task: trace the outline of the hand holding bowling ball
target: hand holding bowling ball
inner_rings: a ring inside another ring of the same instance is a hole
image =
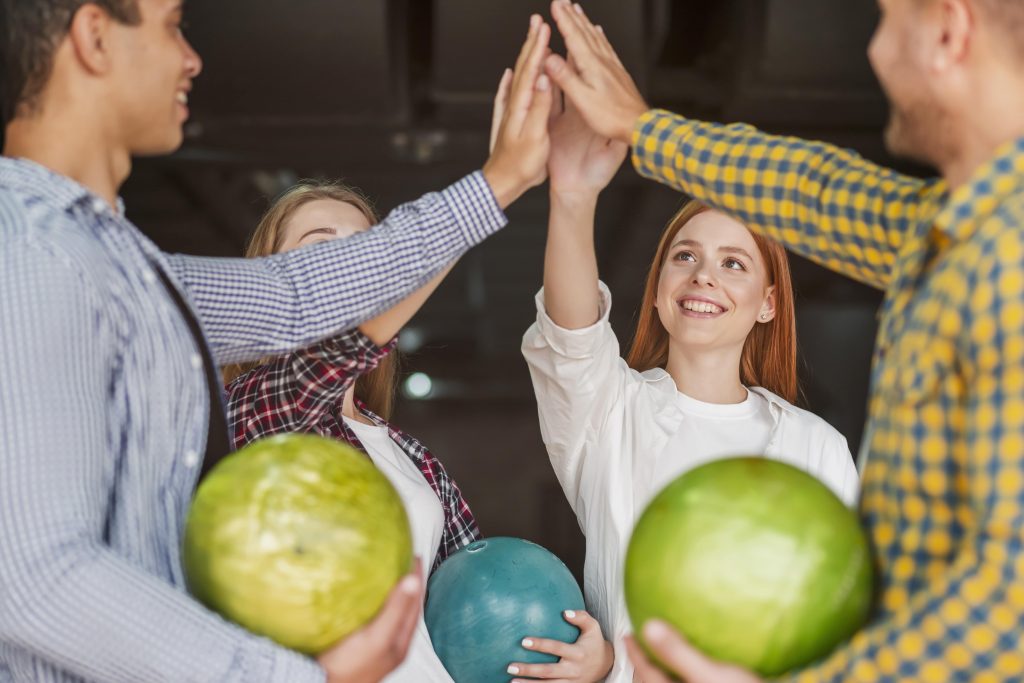
[[[579,630],[563,618],[563,610],[584,610],[584,598],[573,576],[560,560],[542,547],[521,539],[498,537],[475,542],[448,558],[435,572],[429,582],[425,619],[435,651],[449,673],[457,683],[508,683],[512,677],[506,670],[511,662],[535,663],[556,662],[558,657],[524,649],[521,642],[525,637],[542,638],[572,643],[579,637]]]

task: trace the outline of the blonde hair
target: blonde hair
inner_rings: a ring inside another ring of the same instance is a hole
[[[346,203],[358,209],[372,226],[379,223],[379,217],[369,200],[357,189],[340,182],[317,180],[303,180],[277,197],[260,220],[247,245],[244,254],[248,258],[257,258],[279,253],[284,240],[284,226],[299,208],[313,201],[326,199]],[[399,364],[396,351],[384,357],[376,369],[357,378],[355,385],[355,394],[369,410],[386,420],[390,419],[393,410]],[[270,357],[258,361],[227,366],[222,369],[222,375],[225,385],[229,384],[240,376],[263,364],[270,362]]]

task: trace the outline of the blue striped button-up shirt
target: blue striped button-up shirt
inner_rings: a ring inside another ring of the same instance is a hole
[[[196,313],[216,362],[224,364],[281,354],[352,327],[396,303],[469,248],[506,222],[480,172],[392,212],[382,225],[366,233],[264,259],[218,259],[164,255],[116,210],[75,182],[26,160],[0,160],[0,681],[321,681],[325,675],[314,662],[227,623],[186,596],[180,560],[181,533],[205,445],[209,398],[200,351],[153,266],[164,268]]]

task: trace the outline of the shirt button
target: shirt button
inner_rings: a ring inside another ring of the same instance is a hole
[[[203,364],[202,357],[198,354],[192,354],[190,358],[190,362],[193,369],[198,369],[202,368]]]
[[[144,270],[142,276],[144,281],[148,284],[153,284],[156,280],[156,275],[150,270]]]
[[[92,203],[92,209],[97,213],[104,213],[107,209],[107,203],[101,199],[95,198]]]
[[[189,468],[194,468],[199,462],[199,454],[193,450],[189,450],[184,457],[184,465]]]

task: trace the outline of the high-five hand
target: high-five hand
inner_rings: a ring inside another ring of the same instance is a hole
[[[649,109],[646,103],[600,27],[593,26],[579,4],[573,5],[567,0],[554,0],[551,7],[552,15],[573,59],[572,64],[554,53],[545,59],[545,70],[573,102],[588,125],[601,136],[630,143],[633,127],[638,117]]]
[[[563,109],[561,92],[556,85],[549,129],[551,138],[551,149],[548,167],[552,195],[560,198],[577,197],[575,198],[596,197],[611,181],[629,149],[626,144],[594,132],[586,123],[570,98],[565,98]],[[573,66],[574,60],[570,54],[569,65]]]
[[[532,15],[528,36],[523,46],[511,77],[506,73],[503,77],[496,100],[496,106],[502,109],[500,120],[495,114],[496,131],[492,132],[492,152],[483,169],[483,173],[500,205],[505,208],[527,190],[542,183],[547,177],[546,169],[550,146],[547,126],[552,100],[551,84],[547,76],[542,73],[544,58],[548,52],[551,28],[537,15]]]

